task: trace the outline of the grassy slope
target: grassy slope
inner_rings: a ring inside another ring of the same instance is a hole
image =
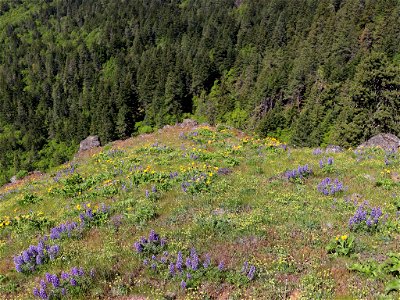
[[[378,279],[349,271],[346,266],[356,262],[364,262],[369,259],[384,260],[390,252],[399,252],[399,223],[396,219],[395,195],[400,188],[389,179],[384,187],[376,187],[376,180],[391,176],[386,170],[396,171],[396,166],[385,166],[383,153],[378,152],[357,157],[351,150],[343,153],[313,155],[311,149],[291,149],[287,151],[273,147],[274,140],[258,140],[233,131],[217,131],[212,128],[194,129],[200,134],[191,138],[182,138],[181,133],[190,134],[191,128],[174,127],[161,132],[110,144],[96,152],[75,159],[73,174],[68,163],[48,174],[1,188],[0,225],[0,293],[2,298],[32,299],[32,289],[47,272],[57,273],[75,266],[81,266],[88,270],[95,268],[95,277],[86,285],[70,294],[70,299],[109,298],[123,299],[124,295],[141,295],[150,299],[162,299],[164,295],[173,292],[180,298],[282,299],[317,298],[358,299],[375,298],[384,293],[384,286],[391,276]],[[60,245],[61,253],[56,259],[41,266],[34,273],[24,274],[15,272],[13,257],[50,232],[50,228],[66,221],[79,221],[79,216],[88,202],[95,211],[103,203],[111,207],[110,213],[91,226],[84,229],[81,236],[51,241]],[[167,239],[168,252],[175,258],[178,251],[186,253],[194,246],[201,259],[209,252],[213,266],[206,271],[193,272],[193,280],[187,280],[189,289],[180,289],[181,278],[169,278],[167,269],[159,264],[157,273],[143,265],[144,256],[139,256],[131,246],[142,236],[147,236],[151,228]],[[325,249],[328,243],[338,235],[349,234],[348,221],[356,210],[353,201],[360,203],[366,199],[373,206],[379,205],[389,216],[390,225],[381,226],[379,232],[370,233],[362,230],[351,234],[355,237],[355,253],[348,257],[328,255]],[[318,165],[320,158],[331,156],[334,160],[331,177],[341,179],[348,190],[335,196],[324,196],[315,189],[319,182],[327,176]],[[315,173],[301,183],[290,182],[281,176],[284,171],[309,163]],[[193,194],[183,192],[181,185],[186,175],[193,172],[204,173],[207,177]],[[239,272],[245,260],[256,267],[256,276],[251,282]],[[76,178],[78,173],[84,179],[82,184],[67,183],[68,178]],[[217,170],[226,167],[234,172],[227,175],[218,174]],[[169,180],[169,173],[177,171],[179,176]],[[224,271],[218,271],[217,264],[224,261]],[[192,152],[200,158],[192,160],[188,155]],[[146,199],[145,190],[150,191],[150,197]],[[151,192],[153,185],[158,189],[156,193]],[[116,217],[121,216],[121,225]],[[394,300],[399,295],[391,294]],[[351,199],[349,204],[343,199]]]

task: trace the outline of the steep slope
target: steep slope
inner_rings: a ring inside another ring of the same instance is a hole
[[[375,299],[390,292],[388,299],[396,299],[399,280],[398,266],[400,259],[399,180],[396,174],[400,161],[397,153],[384,153],[380,148],[332,153],[319,149],[292,149],[274,139],[260,139],[223,127],[214,128],[206,126],[188,127],[175,126],[151,134],[109,144],[98,150],[84,155],[42,176],[31,177],[0,189],[0,293],[2,299],[60,298],[73,299],[228,299],[330,299]]]

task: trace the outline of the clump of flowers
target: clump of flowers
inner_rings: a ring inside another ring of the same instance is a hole
[[[214,175],[214,173],[210,172],[206,174],[206,173],[201,172],[203,173],[197,174],[195,174],[181,184],[182,191],[186,193],[195,194],[207,190],[211,182],[211,180]]]
[[[387,215],[384,216],[382,211],[380,207],[370,207],[367,201],[365,201],[358,207],[355,213],[349,220],[349,228],[354,231],[362,229],[370,231],[377,229],[379,225],[385,223],[386,219],[387,219]]]
[[[311,175],[313,172],[311,168],[310,169],[307,163],[306,165],[302,166],[298,166],[298,168],[296,169],[286,171],[285,176],[288,180],[292,181],[301,180]]]
[[[333,165],[333,158],[330,157],[325,160],[323,159],[322,158],[319,162],[320,169],[321,168],[325,168],[323,167]]]
[[[103,222],[108,218],[110,210],[110,207],[102,203],[99,209],[93,210],[89,207],[85,205],[85,211],[79,214],[80,222],[80,227],[82,228],[86,227],[90,227],[93,225],[99,224]]]
[[[319,162],[319,165],[323,172],[326,173],[332,173],[336,170],[335,169],[333,165],[334,162],[333,158],[329,157],[325,159],[321,159]]]
[[[70,272],[62,272],[59,276],[55,274],[45,273],[45,279],[41,279],[39,286],[33,288],[33,293],[34,297],[41,299],[59,299],[72,293],[78,288],[81,288],[90,284],[91,280],[95,275],[93,268],[90,272],[85,272],[83,268],[73,267]]]
[[[312,154],[315,155],[320,155],[324,152],[319,148],[317,148],[313,150]]]
[[[17,272],[26,273],[33,272],[36,270],[37,266],[42,265],[49,261],[54,260],[58,255],[60,251],[60,247],[57,245],[53,245],[51,246],[46,244],[44,240],[40,240],[37,246],[33,245],[29,246],[29,248],[23,251],[21,254],[14,257],[14,262],[15,268]]]
[[[158,234],[153,230],[151,230],[149,234],[148,238],[144,237],[141,237],[139,241],[135,242],[133,246],[137,253],[146,255],[147,254],[157,254],[161,252],[166,246],[166,240],[165,238],[161,238],[159,234]]]
[[[56,239],[60,239],[64,237],[71,237],[74,232],[78,227],[78,224],[75,222],[65,222],[67,223],[63,223],[57,226],[52,228],[50,232],[50,239],[54,240]]]
[[[241,273],[242,274],[246,276],[249,281],[252,281],[254,279],[256,272],[256,267],[253,265],[248,265],[250,264],[246,261],[245,261],[242,268]]]
[[[340,182],[337,178],[335,179],[334,180],[328,177],[327,177],[320,182],[317,187],[318,191],[322,193],[327,196],[329,195],[333,195],[338,193],[344,191],[344,187],[342,182]]]
[[[174,255],[166,251],[167,247],[166,239],[161,237],[152,229],[148,238],[144,237],[140,238],[133,246],[137,254],[143,257],[143,265],[152,272],[161,273],[170,278],[179,281],[182,289],[186,289],[187,287],[196,286],[207,271],[221,273],[226,269],[222,260],[218,265],[213,267],[211,263],[211,257],[207,253],[202,259],[194,247],[189,251],[188,255],[184,255],[184,251],[178,251],[178,253]],[[254,276],[254,271],[251,271],[249,275]]]
[[[347,256],[354,252],[354,236],[350,235],[340,235],[342,236],[337,236],[333,239],[331,241],[327,246],[326,249],[328,253],[329,254],[333,254],[341,256]]]

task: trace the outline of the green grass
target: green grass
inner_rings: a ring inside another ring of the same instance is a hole
[[[75,288],[69,287],[66,299],[122,298],[128,296],[156,299],[174,297],[181,299],[399,299],[399,291],[385,289],[388,283],[400,279],[400,270],[388,271],[388,267],[382,267],[378,275],[362,273],[348,268],[355,264],[384,264],[390,253],[399,253],[400,223],[395,213],[400,209],[400,186],[391,175],[399,169],[396,158],[389,167],[384,164],[384,151],[368,150],[357,156],[351,149],[341,153],[313,155],[311,149],[283,149],[274,139],[257,139],[235,131],[204,128],[193,130],[175,127],[167,130],[107,145],[91,156],[84,155],[40,177],[27,178],[16,184],[0,188],[0,297],[6,299],[33,299],[32,290],[47,273],[59,275],[75,266],[84,268],[87,275]],[[80,222],[79,214],[85,212],[85,205],[94,211],[95,217],[71,236],[46,242],[50,245],[59,244],[60,250],[58,257],[38,267],[34,272],[20,273],[15,270],[13,258],[32,245],[37,245],[40,238],[50,233],[51,228],[65,222]],[[350,230],[348,223],[359,205],[366,200],[372,206],[380,206],[388,220],[372,230],[365,226],[355,231]],[[200,259],[199,269],[174,276],[169,275],[168,264],[176,259],[180,250],[185,258],[194,247]],[[148,236],[151,229],[166,239],[166,246],[155,245],[151,253],[157,256],[156,270],[151,269],[151,254],[136,253],[133,244],[143,236]],[[330,196],[325,196],[317,190],[317,185],[327,176],[340,179],[346,188],[343,192]],[[284,173],[306,163],[314,170],[312,175],[300,180],[286,180]],[[245,262],[255,267],[255,277],[250,279],[240,271]],[[336,246],[335,239],[345,235],[355,239],[348,252],[346,243]],[[334,161],[332,168],[320,169],[319,159],[332,157]],[[207,268],[201,267],[208,253],[212,264]],[[160,262],[164,250],[168,252],[166,265]],[[110,208],[105,214],[100,212],[103,204]],[[187,285],[186,289],[180,288],[183,278]],[[222,261],[224,266],[222,270],[217,269]],[[93,278],[87,274],[93,269]],[[148,267],[143,263],[149,258]],[[396,260],[390,266],[396,268]]]

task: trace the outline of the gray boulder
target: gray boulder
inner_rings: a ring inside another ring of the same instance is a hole
[[[194,120],[190,119],[184,119],[182,123],[179,125],[182,127],[194,127],[198,125],[198,122]]]
[[[80,142],[80,146],[79,151],[80,152],[86,151],[100,146],[99,136],[89,136],[88,137]]]
[[[371,147],[379,147],[387,151],[393,150],[397,151],[400,145],[400,140],[396,135],[390,134],[382,134],[382,133],[372,137],[367,141],[361,144],[358,148]]]

